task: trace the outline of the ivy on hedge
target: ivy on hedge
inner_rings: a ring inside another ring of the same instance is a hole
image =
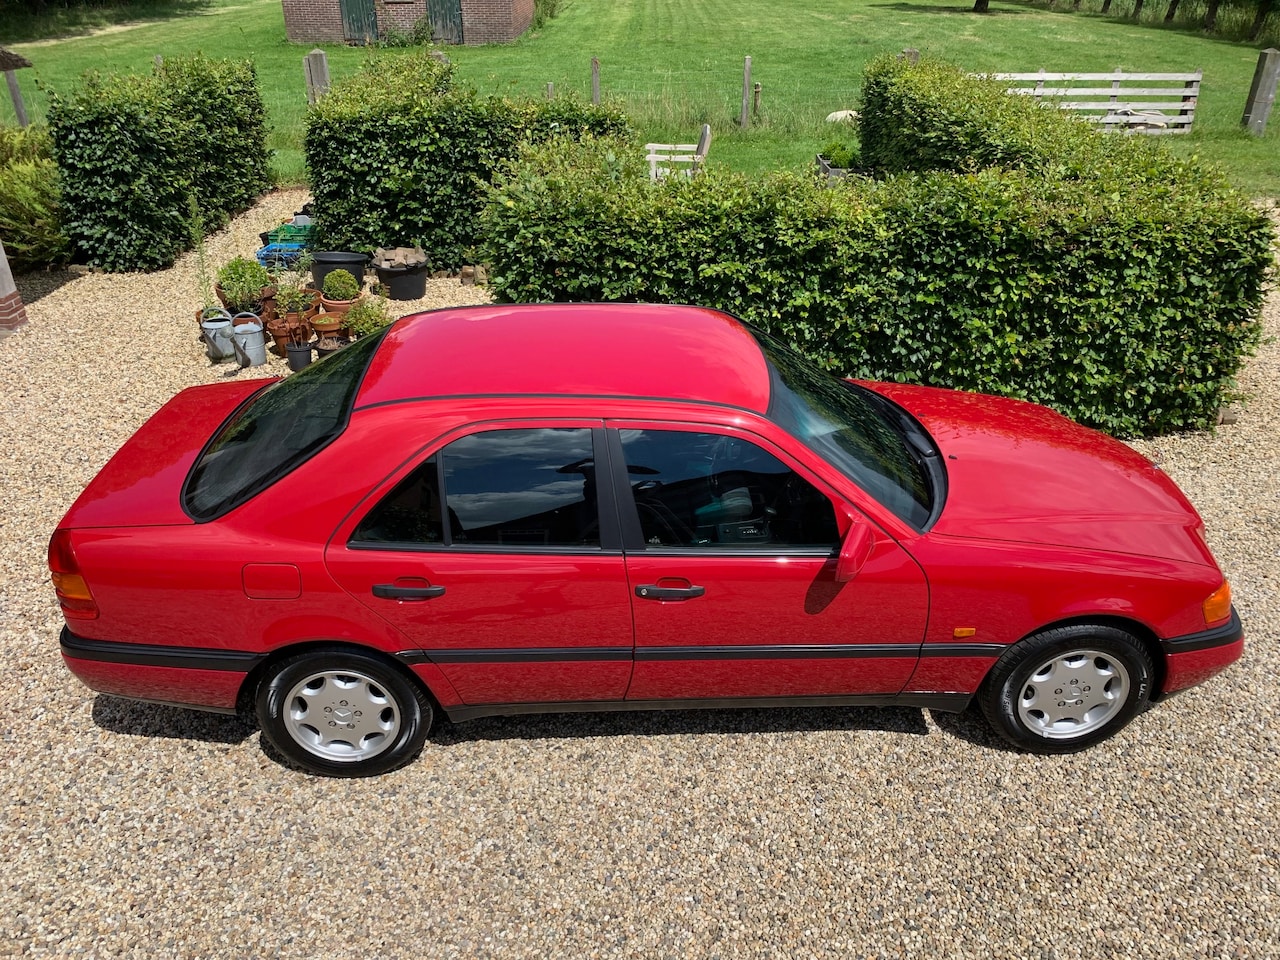
[[[501,98],[480,98],[471,90],[453,88],[451,66],[427,53],[374,60],[359,73],[338,83],[308,114],[304,150],[312,189],[317,243],[330,248],[368,252],[380,246],[423,246],[437,267],[455,268],[473,260],[484,190],[498,164],[514,156],[520,144],[561,136],[626,135],[627,121],[616,108],[587,105],[572,98],[519,102]]]
[[[1137,179],[1123,192],[1098,190],[1096,181],[995,169],[962,174],[927,172],[825,189],[806,176],[778,175],[757,181],[711,168],[697,178],[649,183],[639,152],[615,141],[529,146],[496,178],[485,213],[485,257],[494,293],[503,301],[630,300],[697,303],[725,310],[776,333],[836,374],[1002,393],[1048,404],[1081,421],[1119,435],[1144,435],[1210,425],[1235,373],[1258,342],[1257,312],[1269,260],[1270,229],[1264,217],[1229,192]]]
[[[231,215],[249,207],[270,184],[262,101],[253,64],[194,56],[166,61],[149,76],[88,76],[80,89],[68,95],[50,93],[49,124],[62,184],[65,232],[84,261],[111,271],[151,270],[169,266],[190,243],[189,200],[194,193],[208,228],[219,228]]]

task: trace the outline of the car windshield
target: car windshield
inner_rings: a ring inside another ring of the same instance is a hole
[[[768,334],[751,329],[769,362],[772,384],[768,416],[824,458],[904,521],[920,531],[932,516],[934,495],[924,456],[933,443],[909,417],[877,394],[826,374]]]
[[[184,492],[184,506],[189,515],[198,522],[213,519],[240,505],[322,449],[345,428],[358,387],[381,338],[381,334],[363,339],[261,391],[240,407],[208,444],[189,475]]]

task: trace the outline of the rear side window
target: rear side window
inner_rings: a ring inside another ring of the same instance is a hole
[[[196,521],[212,520],[239,506],[318,452],[345,429],[357,390],[382,335],[363,339],[256,394],[228,420],[207,446],[188,477],[183,497],[185,511]]]

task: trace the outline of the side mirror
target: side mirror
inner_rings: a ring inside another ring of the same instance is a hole
[[[868,523],[853,518],[841,546],[835,573],[835,582],[842,583],[853,580],[869,558],[875,545],[875,538]]]

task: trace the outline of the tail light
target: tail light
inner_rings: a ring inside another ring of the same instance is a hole
[[[1228,621],[1231,615],[1231,589],[1228,581],[1224,580],[1221,586],[1203,602],[1202,607],[1204,619],[1207,626],[1213,626]]]
[[[49,543],[48,562],[51,573],[51,580],[64,616],[69,620],[84,620],[95,619],[100,612],[87,583],[81,575],[72,545],[70,532],[64,528],[55,531]]]

